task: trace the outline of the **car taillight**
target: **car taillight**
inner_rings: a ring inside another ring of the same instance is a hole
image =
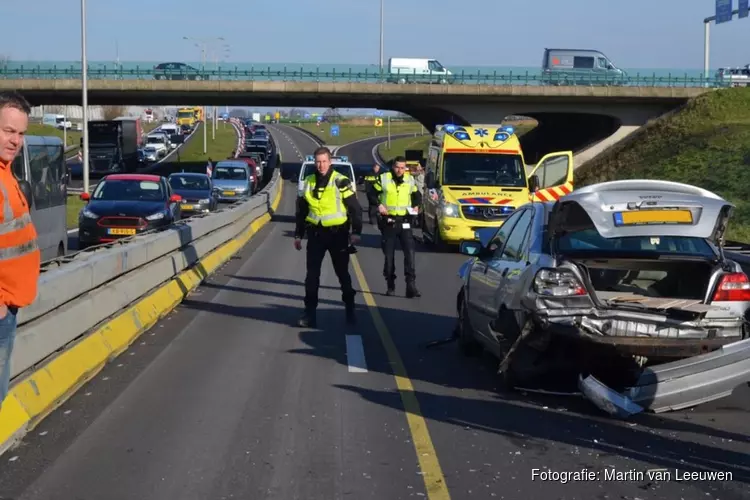
[[[566,270],[548,269],[542,269],[536,273],[534,280],[534,289],[539,295],[552,296],[580,296],[587,295],[587,291],[575,275],[571,272]]]
[[[750,301],[750,280],[745,273],[732,273],[722,276],[712,300],[713,301]]]

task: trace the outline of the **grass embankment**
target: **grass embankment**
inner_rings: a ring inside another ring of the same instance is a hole
[[[374,120],[359,119],[339,123],[339,136],[334,136],[330,135],[331,123],[323,123],[321,127],[309,123],[300,125],[300,127],[314,134],[321,139],[327,144],[336,145],[344,145],[358,140],[377,137],[387,138],[388,134],[388,127],[387,120],[383,120],[383,127],[374,127]],[[413,134],[421,134],[425,130],[421,124],[414,122],[391,122],[390,129],[392,135],[402,134],[406,133]]]
[[[57,128],[49,125],[33,124],[29,124],[27,132],[27,135],[42,136],[54,136],[63,139],[64,135],[63,130]],[[69,130],[67,132],[67,142],[66,147],[73,146],[80,146],[81,132],[76,130]]]
[[[82,210],[86,203],[79,198],[79,195],[69,195],[67,198],[66,210],[67,228],[70,229],[74,229],[78,227],[78,217],[81,210]]]
[[[407,149],[415,149],[422,150],[424,158],[426,157],[431,135],[423,135],[421,136],[397,139],[391,141],[391,146],[389,150],[387,142],[378,145],[378,152],[383,159],[388,162],[397,156],[404,156]],[[536,121],[528,121],[506,122],[504,124],[514,126],[519,137],[536,126]]]
[[[675,113],[655,120],[596,158],[576,169],[576,186],[580,187],[605,181],[637,178],[669,180],[695,185],[714,192],[735,204],[736,208],[729,224],[727,240],[750,242],[750,200],[747,195],[747,189],[750,184],[750,88],[734,88],[709,92],[692,100]]]
[[[212,138],[211,122],[206,131],[206,154],[203,149],[204,143],[202,126],[195,133],[188,144],[181,148],[175,156],[178,157],[176,161],[181,163],[190,162],[207,162],[210,157],[214,161],[226,159],[237,147],[237,136],[234,127],[229,124],[225,124],[219,123],[215,133],[215,139]]]

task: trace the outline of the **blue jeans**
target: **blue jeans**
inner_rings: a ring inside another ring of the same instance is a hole
[[[17,308],[8,308],[8,312],[4,318],[0,319],[0,407],[7,395],[9,387],[10,371],[10,360],[15,339],[17,322],[16,323]]]

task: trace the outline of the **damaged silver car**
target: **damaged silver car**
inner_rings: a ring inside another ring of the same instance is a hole
[[[459,271],[463,284],[457,298],[459,345],[468,355],[486,348],[501,360],[500,370],[506,383],[513,387],[554,382],[577,386],[583,395],[611,414],[625,416],[644,410],[658,412],[680,409],[727,396],[740,384],[750,381],[750,343],[747,319],[750,302],[750,281],[737,263],[723,256],[722,241],[733,206],[716,194],[693,186],[665,181],[632,180],[603,183],[579,189],[555,202],[528,203],[511,214],[500,228],[488,228],[476,232],[479,240],[461,243],[461,252],[473,257]]]

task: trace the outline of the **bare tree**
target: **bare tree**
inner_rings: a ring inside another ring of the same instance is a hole
[[[123,106],[103,106],[102,111],[104,121],[105,120],[114,120],[114,119],[124,115],[127,109]]]
[[[336,108],[328,108],[323,114],[324,120],[330,123],[336,123],[341,120],[341,116]]]

